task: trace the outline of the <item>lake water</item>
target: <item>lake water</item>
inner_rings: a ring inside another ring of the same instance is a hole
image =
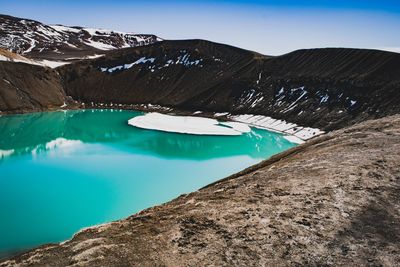
[[[142,113],[133,111],[111,110],[79,110],[4,116],[0,118],[0,256],[4,256],[45,243],[64,241],[81,228],[123,218],[141,210],[170,200],[184,193],[194,191],[210,183],[234,173],[282,151],[295,146],[279,134],[257,129],[240,136],[198,136],[139,129],[127,124],[127,120]]]

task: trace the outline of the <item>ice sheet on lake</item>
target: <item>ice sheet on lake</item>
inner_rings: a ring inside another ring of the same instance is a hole
[[[232,120],[248,124],[255,127],[283,133],[288,135],[284,137],[288,140],[295,143],[302,143],[306,140],[310,139],[316,136],[323,134],[325,132],[315,128],[301,127],[296,124],[287,122],[283,120],[277,120],[267,116],[259,115],[246,114],[242,115],[235,115],[228,117]]]
[[[157,130],[161,131],[200,135],[229,135],[236,136],[251,131],[250,127],[245,124],[237,122],[218,122],[217,120],[208,118],[187,116],[175,116],[156,113],[148,113],[144,115],[135,117],[129,120],[127,124],[145,129]]]

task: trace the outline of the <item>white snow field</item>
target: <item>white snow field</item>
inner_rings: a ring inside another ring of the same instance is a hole
[[[168,115],[155,112],[135,117],[129,120],[128,124],[139,128],[169,132],[202,135],[240,135],[251,131],[250,126],[271,131],[282,133],[284,138],[293,143],[302,144],[307,140],[322,134],[325,132],[318,129],[299,126],[293,123],[289,123],[285,121],[273,119],[267,116],[246,114],[244,115],[228,115],[227,117],[234,121],[224,122],[220,122],[215,119],[191,116],[180,116]],[[214,117],[219,117],[221,113],[216,113]],[[224,115],[229,113],[223,113]],[[194,113],[199,114],[199,112]]]
[[[283,137],[292,142],[300,144],[307,140],[319,135],[323,134],[325,132],[315,128],[303,127],[293,123],[289,123],[285,121],[281,120],[277,120],[267,116],[247,114],[244,115],[239,115],[227,116],[232,120],[248,124],[261,129],[265,129],[278,132],[285,134],[287,134]]]
[[[251,131],[250,127],[245,124],[237,122],[218,122],[217,120],[208,118],[187,116],[175,116],[158,113],[148,113],[144,115],[135,117],[129,120],[128,124],[139,128],[179,133],[202,135],[228,135],[234,136],[243,134]]]

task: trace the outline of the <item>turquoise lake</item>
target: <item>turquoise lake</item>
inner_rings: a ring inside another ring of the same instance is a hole
[[[170,200],[184,193],[188,193],[259,162],[275,154],[295,146],[280,134],[253,128],[251,132],[238,136],[204,136],[180,134],[140,129],[127,124],[127,119],[144,114],[140,112],[117,110],[77,110],[4,116],[0,117],[0,257],[46,243],[63,241],[70,238],[74,233],[82,228],[123,218],[144,209]]]

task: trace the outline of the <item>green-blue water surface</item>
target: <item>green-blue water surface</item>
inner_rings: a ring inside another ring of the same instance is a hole
[[[49,242],[57,242],[70,238],[72,234],[82,228],[122,218],[144,209],[170,200],[184,193],[188,193],[243,169],[275,154],[294,146],[279,134],[257,129],[241,136],[199,136],[138,129],[127,124],[127,120],[142,113],[133,111],[111,110],[77,110],[4,116],[0,117],[0,257]]]

